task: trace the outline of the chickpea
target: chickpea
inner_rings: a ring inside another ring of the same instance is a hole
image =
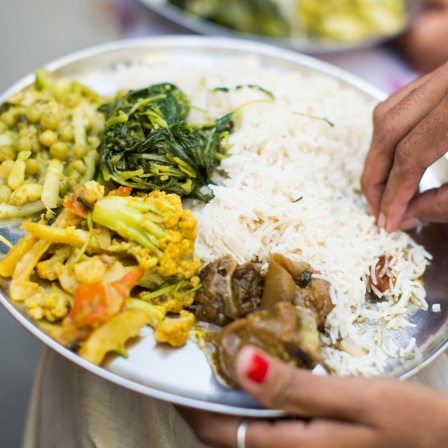
[[[6,131],[7,129],[7,128],[6,124],[2,121],[0,121],[0,134]]]
[[[25,163],[26,165],[25,169],[25,173],[30,175],[34,175],[38,173],[40,168],[39,163],[34,159],[27,159]]]
[[[9,202],[10,197],[12,193],[12,191],[10,187],[6,185],[0,185],[0,203],[5,203]]]
[[[78,159],[82,159],[87,153],[87,149],[84,145],[77,143],[78,144],[74,144],[72,149],[74,156]]]
[[[0,120],[9,128],[13,128],[16,122],[16,120],[13,114],[8,111],[4,112],[0,115]]]
[[[49,110],[45,110],[42,114],[40,121],[41,128],[44,130],[56,130],[58,126],[59,120],[58,115],[53,111]]]
[[[16,156],[16,152],[14,148],[10,145],[4,145],[0,147],[0,162],[4,162],[6,160],[14,160]]]
[[[18,152],[25,151],[31,151],[32,147],[32,143],[30,138],[28,137],[22,136],[18,138],[15,143],[15,147]]]
[[[39,137],[39,142],[44,146],[49,148],[50,147],[57,142],[57,137],[54,131],[50,130],[45,130],[47,131],[42,132],[40,136]]]
[[[60,139],[65,142],[69,142],[73,141],[74,137],[74,130],[72,126],[68,125],[66,125],[60,130],[59,135]]]
[[[26,113],[26,117],[29,122],[33,124],[35,124],[39,123],[41,118],[42,112],[41,108],[35,105],[29,108]]]
[[[59,142],[56,142],[51,146],[49,151],[50,153],[51,158],[55,158],[64,161],[68,159],[70,155],[69,149],[66,143],[57,141]]]

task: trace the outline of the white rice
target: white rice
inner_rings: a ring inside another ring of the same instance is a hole
[[[260,67],[257,60],[249,58],[214,66],[179,68],[163,63],[118,67],[112,85],[116,87],[138,88],[158,82],[173,82],[191,98],[194,105],[207,111],[192,110],[190,121],[205,122],[222,116],[251,101],[268,99],[262,92],[250,88],[232,89],[228,92],[209,92],[216,87],[256,84],[272,92],[277,100],[254,103],[242,109],[242,113],[235,121],[235,130],[230,137],[230,156],[220,164],[223,174],[212,187],[214,199],[195,208],[198,225],[197,253],[205,263],[227,254],[233,255],[238,262],[260,261],[264,270],[272,253],[281,253],[294,260],[308,262],[332,284],[332,299],[336,305],[328,318],[322,341],[325,364],[340,375],[376,375],[384,370],[389,359],[400,355],[399,347],[393,342],[386,342],[383,333],[410,326],[408,311],[411,304],[426,309],[425,291],[419,279],[424,272],[429,254],[406,234],[398,231],[391,234],[378,230],[373,218],[368,215],[360,193],[359,179],[372,131],[371,116],[375,101],[325,75],[305,75],[298,72],[284,72]],[[390,259],[385,274],[395,280],[388,291],[381,293],[372,288],[383,300],[368,308],[365,301],[369,280],[379,258],[384,255]],[[357,358],[335,348],[339,340],[348,335],[367,351],[367,355]],[[412,348],[408,338],[403,344],[401,355]],[[326,122],[310,116],[330,119],[333,127]],[[373,335],[365,326],[380,329]]]

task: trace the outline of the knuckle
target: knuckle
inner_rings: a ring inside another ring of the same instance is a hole
[[[388,108],[386,102],[382,102],[378,104],[377,104],[373,112],[373,120],[374,126],[376,126],[381,122],[385,115]]]
[[[397,145],[394,160],[394,167],[398,173],[407,173],[412,170],[418,167],[417,161],[414,154],[412,149],[412,145],[408,144],[407,140],[403,140]]]

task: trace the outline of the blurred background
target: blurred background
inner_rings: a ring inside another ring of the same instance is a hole
[[[160,4],[160,2],[125,0],[1,0],[0,5],[0,33],[2,37],[1,51],[0,92],[4,90],[21,77],[53,60],[70,52],[98,44],[131,37],[167,34],[189,34],[194,33],[181,25],[183,20],[167,14],[157,14],[147,6],[151,3]],[[0,402],[3,410],[0,414],[0,446],[7,448],[20,447],[27,406],[37,365],[43,350],[41,343],[24,329],[0,306]],[[389,93],[415,78],[420,72],[411,67],[394,49],[377,42],[366,47],[338,52],[319,53],[317,57],[348,70]],[[177,25],[165,17],[176,18]],[[424,66],[413,64],[418,69]],[[184,25],[192,24],[187,20]]]

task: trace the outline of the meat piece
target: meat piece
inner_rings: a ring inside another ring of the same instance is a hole
[[[243,345],[255,345],[275,357],[291,364],[310,369],[322,361],[319,342],[319,336],[315,314],[311,310],[301,307],[296,307],[287,302],[279,302],[269,309],[256,311],[243,319],[239,319],[227,325],[222,331],[218,342],[217,359],[215,367],[221,380],[231,386],[235,387],[233,377],[236,354]]]
[[[206,265],[200,272],[201,288],[197,291],[195,299],[196,307],[195,315],[198,320],[212,323],[221,326],[258,309],[261,299],[263,279],[257,267],[250,263],[238,266],[231,256],[225,256]]]
[[[330,287],[329,283],[321,279],[312,279],[306,288],[296,288],[293,304],[300,306],[303,306],[312,310],[316,313],[318,327],[321,331],[324,328],[325,322],[328,315],[334,307],[334,305],[331,300],[330,293]]]
[[[261,307],[263,309],[268,309],[276,303],[280,301],[286,301],[296,305],[302,306],[313,310],[316,314],[319,329],[323,328],[328,315],[334,307],[330,295],[330,284],[322,279],[313,279],[311,266],[307,263],[303,262],[294,262],[279,254],[274,254],[270,260],[263,293]]]

